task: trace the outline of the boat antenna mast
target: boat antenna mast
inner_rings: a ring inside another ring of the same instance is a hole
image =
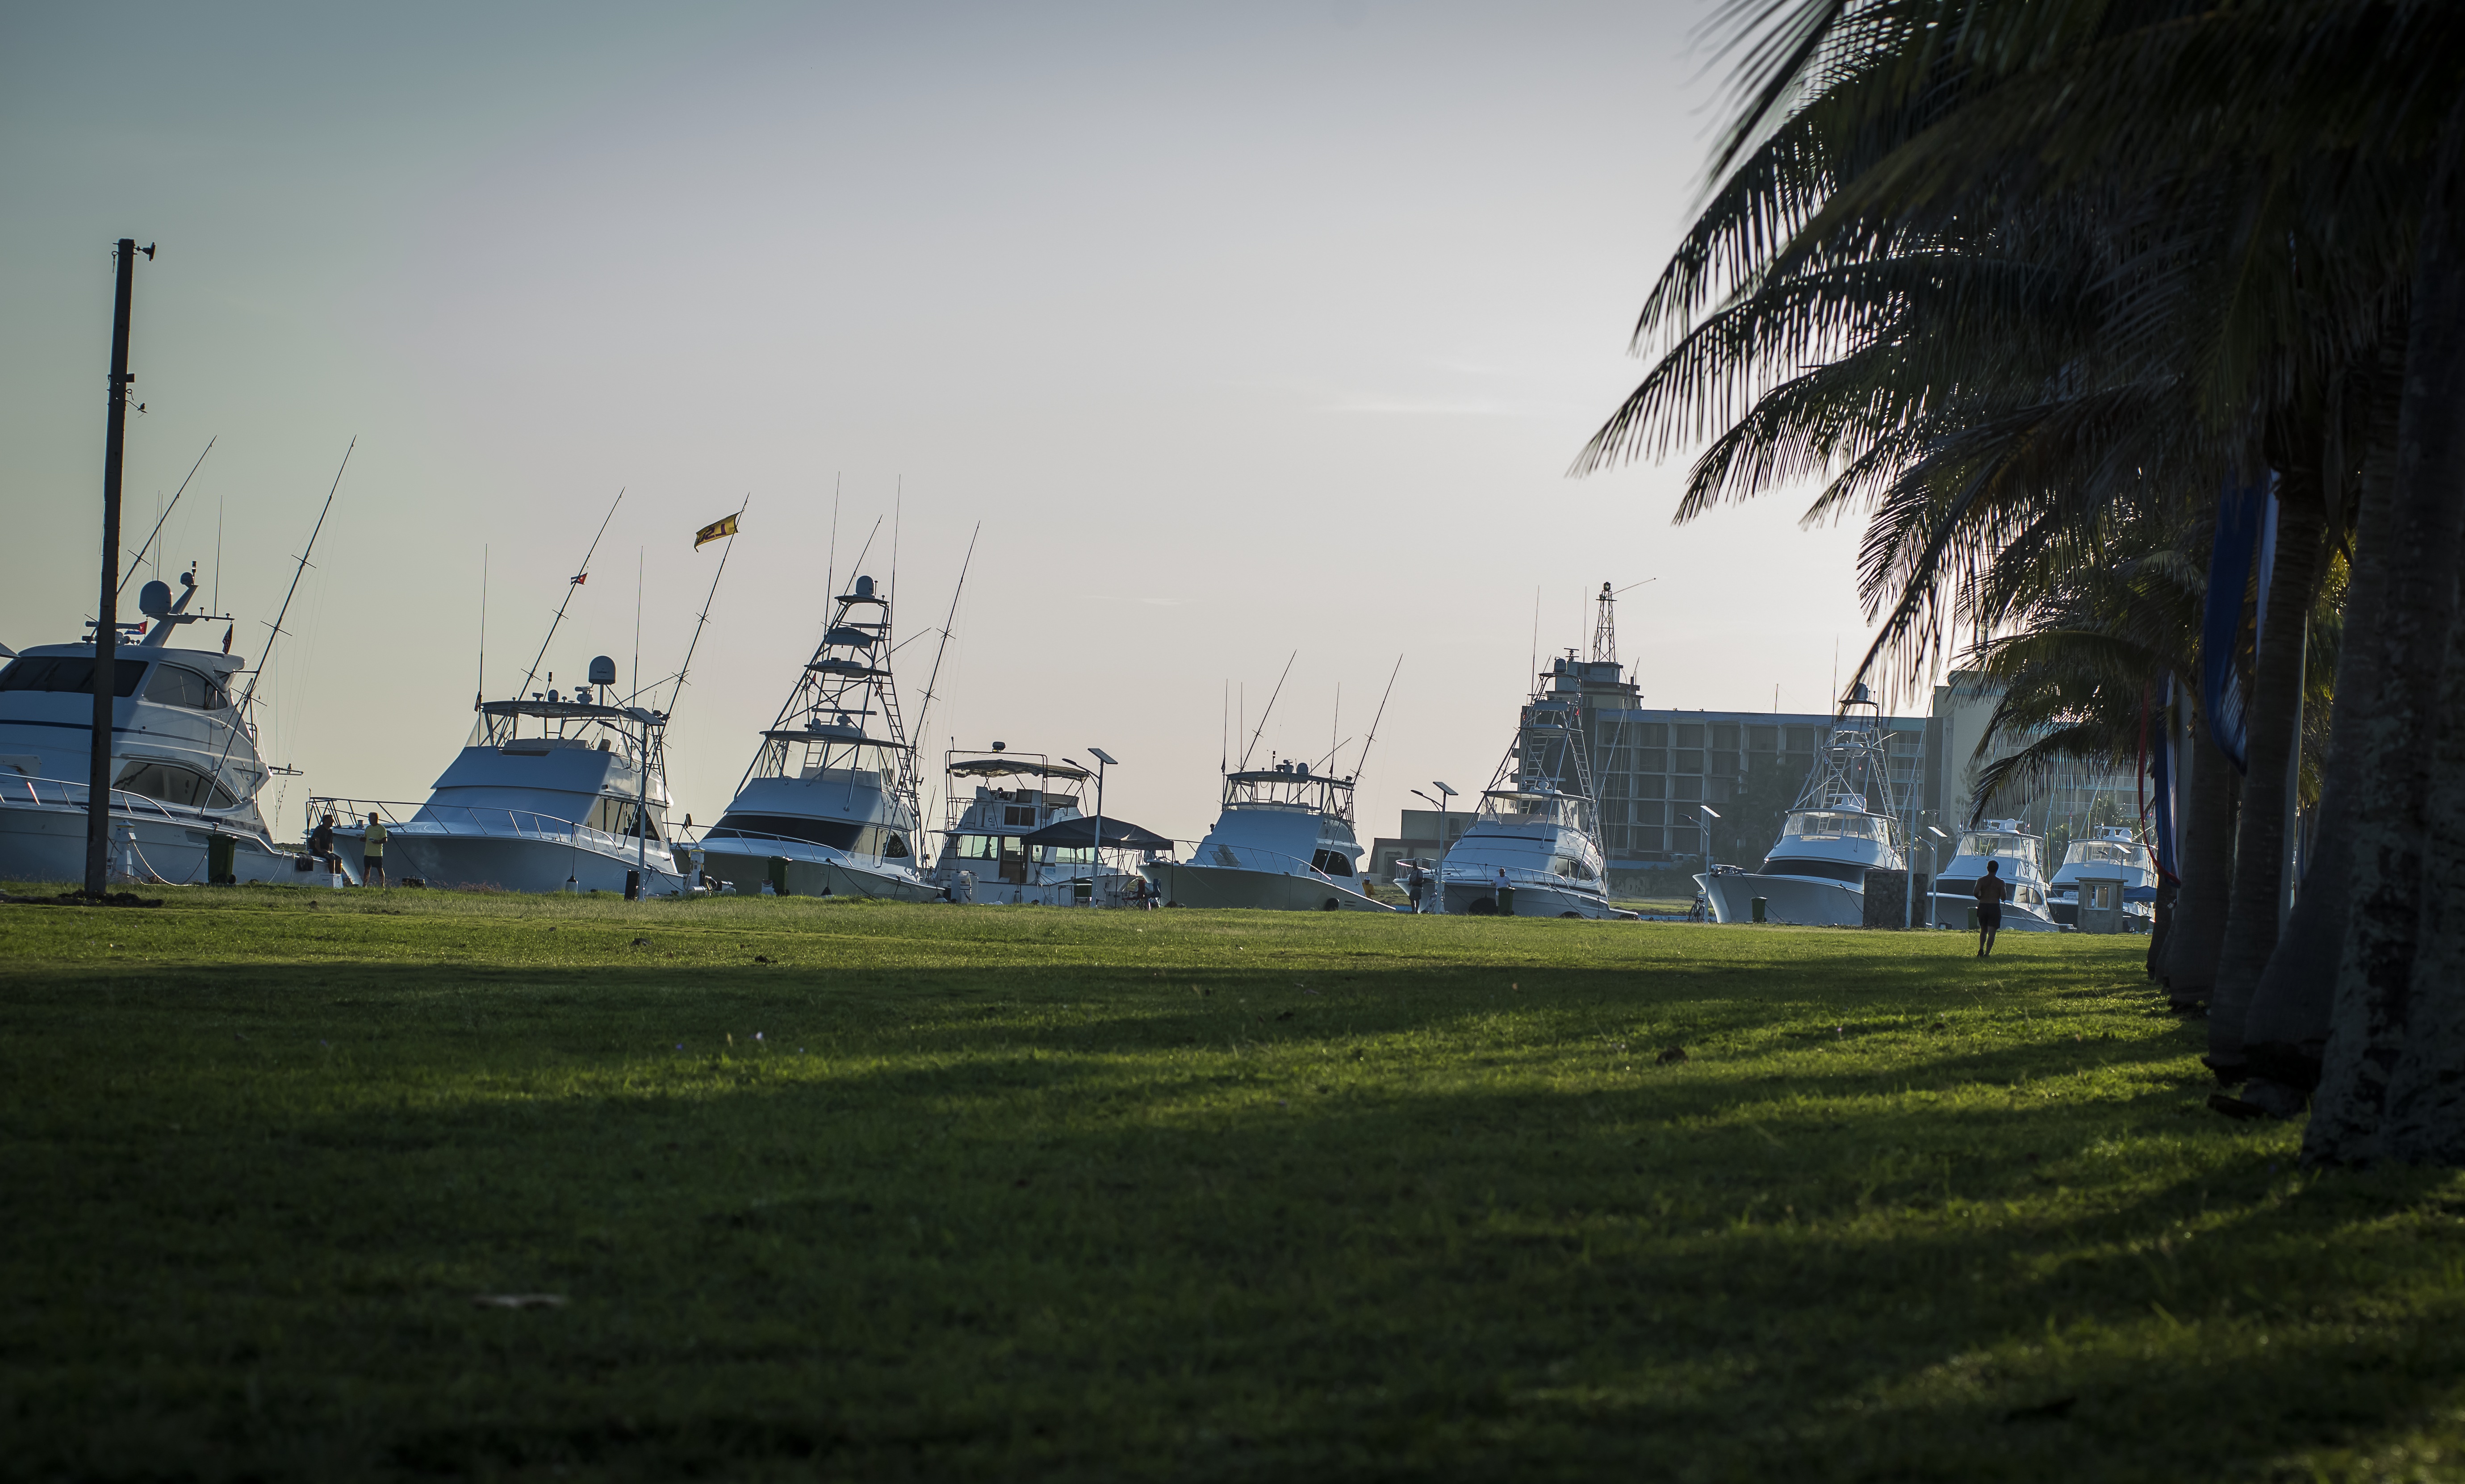
[[[1365,741],[1353,776],[1356,780],[1366,774],[1366,759],[1374,742],[1388,699],[1391,694],[1392,686],[1399,673],[1403,655],[1399,653],[1378,708],[1373,718],[1373,723]]]
[[[137,565],[143,563],[153,546],[170,514],[174,513],[182,496],[218,439],[216,434],[210,441],[158,519],[144,544],[138,549],[130,565],[122,577],[118,591],[124,593],[126,583],[134,577]],[[217,571],[217,594],[218,598],[219,556],[218,551]]]
[[[624,497],[625,489],[621,488],[591,543],[576,575],[569,579],[566,589],[537,656],[527,672],[516,698],[527,696],[532,682],[538,675],[545,653],[565,615],[572,594],[587,582],[590,561],[615,511]]]

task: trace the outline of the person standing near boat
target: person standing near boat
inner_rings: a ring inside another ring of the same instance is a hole
[[[336,822],[334,814],[326,813],[311,834],[308,844],[309,854],[319,864],[329,878],[339,873],[339,862],[334,851],[334,829]]]
[[[389,837],[378,813],[372,811],[368,817],[365,837],[365,857],[363,883],[369,886],[384,887],[389,886],[384,864],[384,853]]]
[[[1498,876],[1495,884],[1496,897],[1499,915],[1514,916],[1515,889],[1502,865],[1498,869]]]
[[[1999,875],[1999,862],[1988,860],[1984,874],[1978,879],[1975,891],[1980,937],[1978,957],[1989,956],[2001,923],[2001,904],[2006,895],[2006,888]]]

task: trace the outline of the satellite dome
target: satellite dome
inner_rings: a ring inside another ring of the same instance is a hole
[[[589,661],[588,681],[592,685],[601,686],[613,685],[616,681],[616,667],[611,657],[600,654]]]
[[[146,582],[141,588],[139,606],[141,612],[151,618],[164,618],[171,612],[171,596],[168,585],[159,580]]]

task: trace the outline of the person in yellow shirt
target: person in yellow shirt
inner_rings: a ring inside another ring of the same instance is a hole
[[[385,873],[384,853],[389,836],[377,813],[370,812],[365,835],[364,885],[382,887],[389,885]]]

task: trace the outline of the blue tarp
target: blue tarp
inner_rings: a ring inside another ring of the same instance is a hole
[[[2212,741],[2239,773],[2247,767],[2247,704],[2237,659],[2242,631],[2243,598],[2250,586],[2254,561],[2264,547],[2273,548],[2274,500],[2264,483],[2226,491],[2220,498],[2202,625],[2202,701]],[[2269,567],[2264,561],[2259,564],[2258,611],[2265,612]]]

